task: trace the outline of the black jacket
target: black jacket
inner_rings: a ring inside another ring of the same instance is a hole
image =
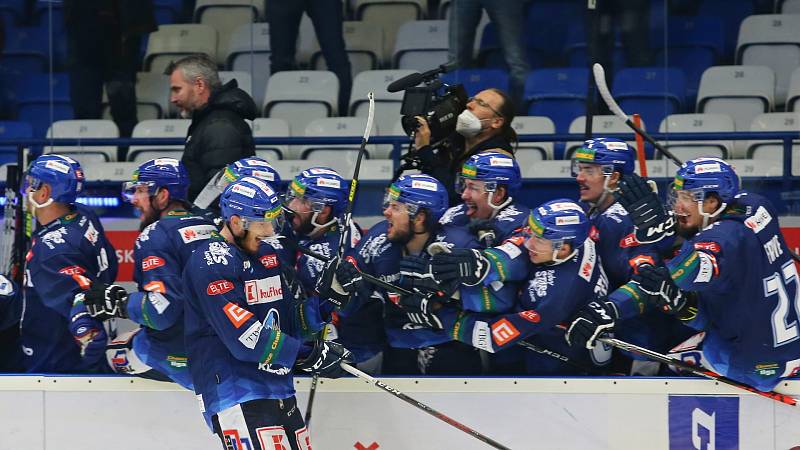
[[[430,146],[425,146],[417,151],[421,160],[420,171],[437,179],[444,185],[448,192],[450,206],[461,204],[461,199],[455,188],[456,177],[460,173],[463,163],[473,155],[489,150],[505,152],[513,155],[515,149],[512,143],[500,135],[490,137],[478,143],[470,151],[465,151],[465,140],[459,135],[454,133],[443,148],[435,149]]]
[[[242,158],[255,155],[252,131],[244,119],[253,120],[256,116],[257,108],[252,98],[237,86],[236,80],[231,80],[210,97],[206,105],[193,113],[192,122],[189,128],[182,161],[186,167],[190,181],[189,190],[189,200],[193,201],[208,182],[221,168]]]

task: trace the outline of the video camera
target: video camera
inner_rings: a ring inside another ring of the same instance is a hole
[[[447,85],[437,78],[439,74],[445,73],[452,68],[452,64],[444,64],[427,72],[410,74],[390,84],[387,89],[390,92],[405,91],[401,108],[401,123],[406,134],[411,135],[419,126],[416,116],[421,116],[425,118],[431,131],[431,142],[439,142],[454,132],[459,114],[466,109],[467,95],[463,85]]]

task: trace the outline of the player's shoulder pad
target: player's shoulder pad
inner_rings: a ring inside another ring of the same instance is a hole
[[[528,217],[531,209],[516,202],[512,202],[498,213],[493,220],[493,224],[497,229],[500,232],[501,238],[511,235],[516,229],[526,225]]]
[[[449,208],[448,208],[439,220],[439,224],[443,226],[458,225],[466,224],[468,221],[466,214],[466,207],[463,203]]]
[[[381,221],[370,228],[368,232],[362,239],[357,248],[357,252],[362,259],[368,263],[373,259],[381,256],[387,253],[395,246],[388,239],[387,233],[388,225],[387,221]]]

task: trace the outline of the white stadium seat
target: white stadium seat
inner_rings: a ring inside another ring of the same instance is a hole
[[[357,137],[363,136],[367,118],[353,117],[337,117],[335,118],[323,118],[314,120],[306,126],[305,137],[324,137],[328,136]],[[359,143],[350,145],[309,145],[301,147],[300,158],[314,160],[321,158],[343,158],[355,163],[360,147]],[[375,154],[375,145],[367,145],[367,158]],[[377,136],[378,131],[374,121],[370,135]]]
[[[800,66],[794,70],[791,77],[789,90],[787,95],[786,110],[787,112],[796,111],[800,111]]]
[[[161,120],[150,120],[140,121],[133,130],[132,137],[137,138],[161,138],[165,137],[186,138],[191,121],[190,119],[163,119]],[[184,145],[138,145],[140,146],[130,146],[127,157],[128,161],[139,162],[160,157],[172,157],[180,160],[183,153]]]
[[[366,70],[374,70],[379,68],[381,62],[384,37],[383,36],[383,31],[380,27],[370,23],[355,21],[345,21],[343,24],[343,34],[346,45],[346,49],[351,65],[351,71],[354,76],[359,73]],[[326,70],[327,66],[321,51],[318,51],[312,55],[311,62],[311,66],[318,70]]]
[[[800,112],[789,112],[785,113],[768,113],[757,116],[750,127],[750,131],[790,131],[800,134]],[[747,157],[755,160],[772,161],[779,167],[783,164],[783,141],[748,141],[747,146]],[[791,155],[792,167],[792,175],[800,174],[800,140],[793,140]]]
[[[47,138],[119,138],[119,132],[115,122],[108,120],[60,120],[53,123],[47,131]],[[117,146],[84,146],[78,145],[76,146],[48,146],[44,148],[44,153],[55,153],[67,155],[81,162],[102,162],[117,161]]]
[[[290,132],[289,125],[286,120],[278,118],[258,118],[253,120],[251,125],[254,138],[261,137],[290,137]],[[256,145],[256,155],[270,161],[287,158],[289,145]]]
[[[259,9],[265,2],[257,0],[197,0],[195,5],[194,18],[195,22],[213,27],[217,32],[218,40],[215,54],[218,64],[225,64],[230,39],[235,29],[242,25],[255,22],[261,15]]]
[[[366,117],[368,110],[367,92],[373,92],[376,104],[374,120],[379,130],[392,130],[399,118],[404,91],[391,93],[387,91],[387,86],[393,82],[413,73],[411,70],[376,70],[362,72],[354,77],[350,101],[350,116]]]
[[[253,98],[257,105],[262,105],[267,84],[271,73],[269,27],[267,23],[256,23],[239,26],[233,33],[229,42],[228,52],[225,57],[226,68],[231,71],[239,71],[251,73],[252,85]]]
[[[444,20],[424,20],[404,23],[398,31],[393,54],[393,67],[400,69],[409,69],[419,71],[425,71],[438,66],[447,62],[449,45],[448,34],[448,22]]]
[[[353,0],[353,7],[356,20],[376,25],[384,31],[384,47],[382,59],[388,64],[391,60],[393,51],[395,47],[395,39],[401,25],[409,21],[419,20],[425,18],[425,13],[428,9],[427,0]]]
[[[775,105],[783,105],[786,101],[790,78],[793,71],[800,66],[800,14],[766,14],[762,15],[752,15],[744,19],[740,27],[738,39],[736,58],[737,63],[744,65],[759,66],[769,66],[775,73]]]
[[[222,84],[225,84],[231,80],[235,79],[239,88],[246,92],[246,93],[252,97],[253,94],[252,89],[252,81],[250,73],[245,71],[219,71],[218,73]]]
[[[145,69],[151,72],[162,73],[170,62],[191,54],[204,53],[212,57],[216,55],[217,43],[217,33],[215,29],[207,25],[197,24],[175,24],[171,25],[160,25],[157,31],[150,33],[144,60]]]
[[[596,138],[606,134],[633,134],[633,131],[622,121],[614,115],[597,115],[592,118],[593,134]],[[586,116],[579,116],[572,121],[568,130],[569,134],[581,134],[585,132]],[[582,142],[573,141],[567,142],[564,155],[564,159],[570,159],[575,150],[581,147]],[[636,143],[633,137],[628,143],[632,148],[636,149]],[[641,128],[646,131],[644,122]]]
[[[735,126],[732,118],[726,114],[710,114],[675,114],[665,117],[662,121],[659,128],[659,133],[723,132],[735,132]],[[733,141],[676,141],[668,140],[661,143],[679,159],[684,161],[703,156],[708,156],[726,159],[732,156],[734,147]],[[655,158],[662,159],[661,153],[656,151]]]
[[[511,125],[518,135],[529,134],[555,134],[555,125],[550,118],[543,116],[516,116],[512,121]],[[538,160],[553,159],[554,152],[552,142],[519,142],[517,150],[516,156],[521,165],[531,163]]]
[[[330,71],[286,71],[274,74],[270,77],[263,105],[263,109],[265,117],[277,117],[287,120],[293,135],[300,133],[314,119],[333,116],[337,114],[337,101],[339,86],[338,78]]]

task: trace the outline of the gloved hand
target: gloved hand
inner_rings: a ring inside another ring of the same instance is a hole
[[[638,270],[632,277],[632,282],[639,284],[639,290],[646,294],[649,301],[657,306],[663,311],[669,314],[677,314],[681,312],[685,306],[688,298],[675,284],[672,278],[669,270],[665,267],[657,267],[649,266],[641,266]]]
[[[401,260],[399,286],[404,289],[416,292],[423,294],[440,292],[442,290],[441,283],[435,280],[431,271],[430,259],[418,256],[406,256]]]
[[[444,328],[443,324],[440,318],[436,315],[434,311],[438,310],[441,304],[433,295],[418,295],[400,296],[397,304],[403,309],[407,316],[409,322],[420,325],[425,327],[439,330]]]
[[[87,311],[84,303],[76,303],[73,307],[70,313],[70,318],[69,329],[73,337],[80,348],[81,357],[91,365],[105,358],[105,353],[107,342],[107,335],[102,323],[98,320],[91,317]]]
[[[597,337],[613,331],[616,319],[618,319],[616,308],[613,303],[608,302],[606,298],[602,298],[595,301],[591,302],[581,309],[566,331],[565,338],[568,344],[574,347],[582,348],[593,349],[596,344]]]
[[[441,253],[434,255],[431,259],[431,269],[433,276],[436,281],[445,282],[452,280],[457,280],[462,284],[469,286],[474,286],[480,283],[486,276],[490,269],[489,261],[485,258],[480,250],[472,249],[454,249],[449,253]]]
[[[296,368],[310,373],[317,374],[326,378],[338,378],[347,373],[339,366],[343,362],[349,362],[352,356],[351,352],[338,343],[333,341],[319,341],[315,341],[314,347],[309,355],[304,359],[296,363]]]
[[[667,210],[657,195],[650,187],[645,179],[635,174],[623,175],[619,185],[619,189],[615,194],[616,199],[628,213],[636,228],[635,236],[638,242],[644,244],[657,242],[666,237],[671,236],[675,233],[675,221],[673,212]]]
[[[75,296],[74,303],[82,302],[85,306],[87,311],[90,316],[101,321],[116,317],[124,318],[128,318],[127,309],[128,294],[124,288],[117,285],[94,282],[88,291],[80,293]]]
[[[8,297],[12,297],[16,295],[16,285],[11,279],[4,275],[0,275],[0,296]]]
[[[326,262],[316,285],[316,289],[321,299],[327,299],[339,308],[346,306],[352,294],[356,293],[363,286],[363,277],[353,262],[349,260],[340,262],[337,256]]]
[[[495,246],[497,233],[493,224],[493,220],[478,220],[470,222],[468,229],[470,233],[476,236],[480,244],[485,248],[487,248]]]

